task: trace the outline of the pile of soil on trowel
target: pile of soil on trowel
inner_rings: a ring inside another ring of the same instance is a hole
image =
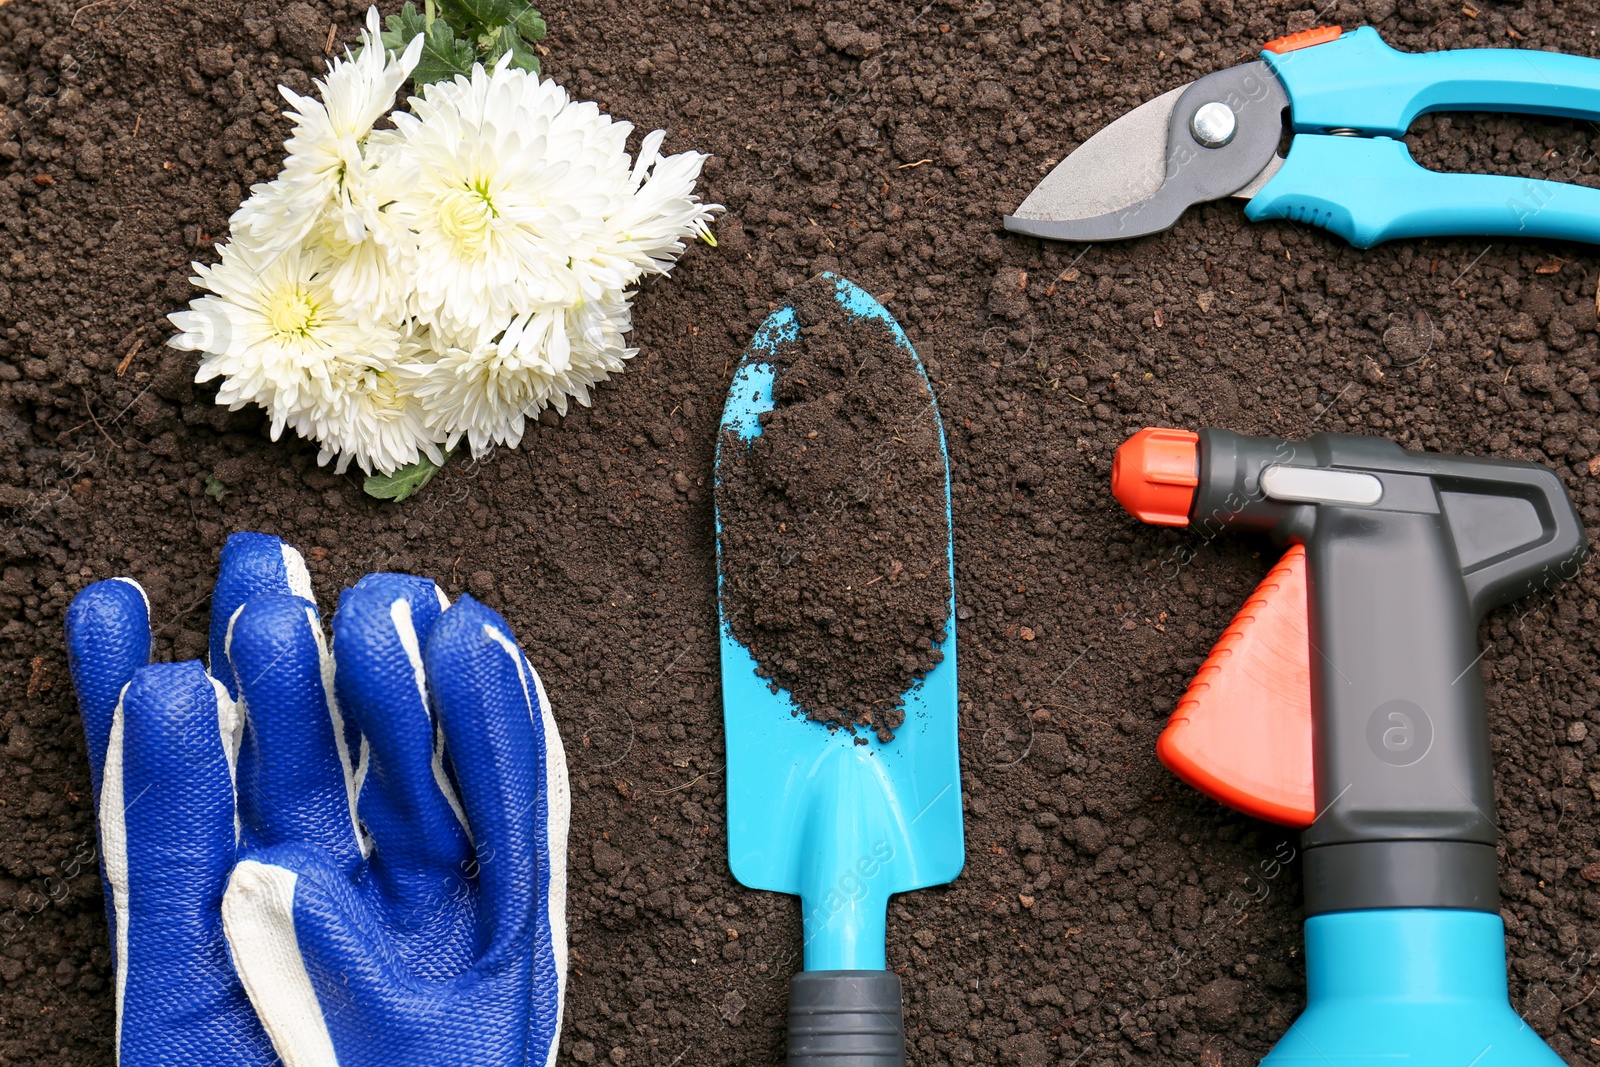
[[[940,661],[951,588],[946,556],[945,470],[933,397],[911,355],[879,320],[852,317],[835,299],[833,282],[819,277],[789,294],[800,325],[800,339],[780,345],[775,353],[774,409],[761,417],[762,432],[746,446],[732,437],[722,442],[718,503],[723,526],[724,608],[736,636],[753,652],[760,675],[789,692],[809,718],[889,740],[904,720],[903,694]]]

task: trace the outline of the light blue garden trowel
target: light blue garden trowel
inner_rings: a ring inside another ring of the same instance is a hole
[[[905,720],[892,741],[857,744],[849,731],[829,728],[798,713],[787,691],[771,692],[749,651],[734,637],[726,616],[720,616],[722,679],[727,752],[729,863],[735,878],[748,887],[800,896],[802,907],[805,970],[790,981],[788,1067],[903,1067],[905,1060],[900,980],[885,967],[886,906],[890,895],[953,881],[964,864],[964,848],[957,740],[957,683],[953,556],[946,536],[952,590],[940,663],[904,695]],[[794,308],[782,307],[761,326],[735,373],[722,419],[718,450],[739,446],[760,435],[759,415],[773,408],[774,348],[800,335]],[[902,329],[876,300],[848,281],[824,274],[847,313],[883,321],[920,371],[941,449],[945,442],[930,385]],[[719,589],[722,581],[721,518],[718,514]],[[950,496],[946,456],[945,494],[947,531]]]

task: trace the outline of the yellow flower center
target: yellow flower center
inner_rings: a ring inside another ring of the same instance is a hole
[[[442,231],[462,253],[473,254],[480,250],[492,232],[492,224],[499,214],[485,182],[476,182],[448,191],[438,199],[439,224]]]
[[[307,339],[319,324],[319,309],[303,285],[294,285],[277,291],[269,300],[266,309],[268,319],[276,339],[282,341]]]
[[[407,403],[399,394],[398,384],[393,375],[383,371],[370,370],[367,374],[370,401],[376,413],[391,418],[403,412]]]

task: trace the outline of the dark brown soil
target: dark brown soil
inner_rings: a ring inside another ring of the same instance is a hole
[[[60,641],[63,607],[89,580],[131,572],[152,594],[162,657],[201,654],[216,554],[232,529],[275,531],[307,551],[323,598],[377,567],[432,575],[505,611],[544,675],[574,771],[571,912],[574,973],[562,1062],[664,1067],[779,1063],[785,990],[800,947],[797,902],[738,887],[726,871],[710,489],[716,422],[731,371],[754,329],[796,280],[838,269],[879,297],[906,327],[938,390],[953,463],[968,866],[958,882],[891,903],[888,958],[904,977],[914,1063],[1251,1066],[1291,1021],[1305,997],[1293,835],[1234,815],[1175,782],[1154,759],[1154,740],[1192,672],[1271,561],[1268,545],[1140,527],[1109,496],[1114,447],[1147,422],[1294,435],[1330,428],[1390,435],[1410,446],[1539,460],[1559,468],[1592,531],[1600,528],[1600,351],[1593,247],[1486,239],[1404,242],[1362,252],[1316,230],[1245,222],[1236,203],[1198,207],[1162,236],[1086,249],[1004,237],[998,221],[1065,152],[1144,98],[1250,56],[1260,42],[1318,19],[1374,24],[1404,50],[1490,45],[1600,53],[1600,6],[1589,0],[1335,0],[1331,5],[1151,0],[1136,4],[1008,0],[576,0],[549,8],[548,72],[643,129],[670,126],[669,148],[709,149],[708,197],[729,205],[717,250],[700,247],[637,301],[634,365],[564,421],[547,412],[518,449],[450,467],[417,499],[398,506],[365,499],[356,480],[317,469],[309,445],[266,442],[259,414],[218,410],[191,384],[193,358],[164,348],[165,315],[191,296],[186,261],[205,256],[248,184],[271,174],[284,130],[274,83],[307,91],[329,31],[349,42],[360,12],[339,3],[13,0],[0,11],[0,737],[0,1064],[110,1065],[113,1009],[100,890],[83,851],[93,839],[87,768]],[[1600,767],[1600,582],[1593,564],[1549,599],[1499,611],[1484,626],[1514,1004],[1570,1064],[1600,1064],[1600,886]],[[1510,119],[1452,124],[1450,159],[1561,176],[1593,174],[1595,133]]]
[[[809,718],[889,741],[904,719],[903,694],[944,656],[936,647],[945,637],[950,589],[947,554],[946,473],[933,397],[913,358],[882,321],[849,315],[839,304],[832,279],[818,277],[787,294],[800,328],[800,338],[778,345],[769,359],[774,368],[773,409],[761,417],[762,432],[745,447],[730,431],[721,445],[717,497],[722,526],[723,609],[736,637],[751,650],[761,676],[788,691]]]

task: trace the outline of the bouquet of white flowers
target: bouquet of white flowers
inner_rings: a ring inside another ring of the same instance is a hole
[[[214,265],[195,264],[195,284],[208,291],[170,319],[180,331],[170,344],[203,353],[196,381],[223,380],[216,400],[235,409],[254,402],[269,411],[274,440],[288,427],[321,445],[319,460],[386,474],[426,459],[436,465],[463,439],[475,455],[521,439],[525,419],[552,405],[564,415],[569,397],[587,405],[590,388],[624,367],[632,288],[646,275],[667,273],[693,235],[710,239],[708,225],[720,205],[701,203],[694,192],[705,154],[660,155],[664,130],[645,136],[635,160],[625,151],[632,124],[612,121],[594,103],[573,101],[561,87],[503,59],[428,86],[391,115],[396,94],[420,59],[424,38],[416,35],[400,55],[383,48],[376,9],[369,12],[361,50],[333,61],[313,100],[282,88],[294,127],[278,178],[256,186],[231,220],[231,236]],[[387,114],[393,127],[373,128]]]

